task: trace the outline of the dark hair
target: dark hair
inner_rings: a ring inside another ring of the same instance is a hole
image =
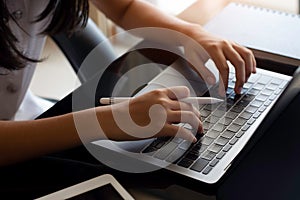
[[[48,26],[43,30],[42,30],[41,34],[47,34],[52,35],[60,33],[65,32],[70,35],[78,29],[84,27],[87,22],[89,10],[89,5],[88,0],[50,0],[44,11],[36,17],[36,19],[32,23],[40,21],[51,15],[52,19]],[[40,61],[28,57],[19,51],[16,44],[19,42],[12,32],[7,23],[8,19],[13,20],[17,23],[13,16],[10,14],[6,4],[6,0],[0,0],[0,67],[3,67],[9,70],[15,70],[24,68],[28,62],[38,62]]]

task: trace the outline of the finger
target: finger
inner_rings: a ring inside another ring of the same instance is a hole
[[[193,128],[194,129],[201,133],[203,132],[203,126],[202,122],[201,122],[199,117],[194,113],[189,111],[172,111],[168,114],[167,119],[170,123],[186,123],[190,124]]]
[[[193,67],[196,71],[201,77],[205,82],[211,85],[213,85],[216,83],[216,79],[213,73],[205,66],[205,62],[203,62],[203,58],[195,51],[191,51],[193,52],[189,52],[188,56],[187,54],[188,61],[192,64],[191,67]]]
[[[254,55],[252,59],[253,59],[254,66],[252,74],[253,72],[255,74],[257,72],[256,67],[257,67],[257,63],[255,57]]]
[[[166,90],[166,92],[167,96],[171,99],[176,100],[174,99],[179,99],[186,98],[190,96],[190,91],[188,87],[184,86],[178,86],[176,87],[172,87],[164,89]]]
[[[227,90],[228,84],[229,71],[229,67],[227,63],[226,58],[221,50],[216,50],[218,51],[212,58],[217,67],[219,71],[220,77],[219,89],[219,93],[221,96],[225,96],[225,91]]]
[[[226,57],[234,66],[236,73],[236,77],[235,92],[238,94],[240,94],[243,88],[243,86],[245,82],[246,72],[245,67],[245,63],[243,59],[239,54],[232,46],[228,46],[226,51],[224,51],[224,53]]]
[[[198,115],[199,119],[201,115],[199,109],[195,108],[192,104],[187,103],[178,101],[172,101],[170,104],[170,109],[175,110],[190,111],[195,113],[197,117]]]
[[[196,137],[194,136],[192,132],[184,128],[179,126],[175,126],[170,124],[167,124],[163,130],[162,132],[166,135],[163,136],[166,136],[179,137],[183,139],[191,142],[194,143],[197,141]]]
[[[241,56],[244,60],[245,61],[245,65],[246,73],[245,79],[246,83],[249,77],[250,77],[251,73],[253,73],[255,66],[255,62],[254,56],[250,50],[246,49],[246,48],[236,44],[234,44],[233,47]]]

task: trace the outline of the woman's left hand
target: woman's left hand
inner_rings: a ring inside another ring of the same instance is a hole
[[[224,95],[228,85],[229,67],[227,61],[229,61],[234,66],[236,73],[236,82],[234,90],[237,94],[241,93],[244,83],[246,83],[252,73],[256,73],[256,61],[252,51],[236,43],[223,39],[217,37],[207,32],[200,26],[195,25],[197,26],[190,32],[189,36],[195,41],[202,46],[209,55],[209,56],[214,62],[220,73],[220,82],[219,93]],[[184,45],[185,49],[189,49],[186,51],[188,59],[194,59],[192,63],[199,63],[199,66],[195,66],[200,73],[203,78],[210,84],[214,84],[216,80],[214,76],[208,69],[203,67],[203,51],[194,48],[190,46],[188,47]]]

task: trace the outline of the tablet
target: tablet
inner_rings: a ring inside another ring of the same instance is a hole
[[[60,200],[65,199],[72,200],[91,199],[114,200],[123,200],[125,199],[132,200],[134,199],[121,185],[112,175],[106,174],[78,184],[64,189],[48,195],[36,200]]]

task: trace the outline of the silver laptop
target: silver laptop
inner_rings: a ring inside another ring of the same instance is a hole
[[[229,78],[229,83],[225,102],[212,105],[199,105],[198,109],[200,110],[205,133],[203,137],[198,137],[198,142],[194,144],[179,138],[164,138],[150,139],[139,141],[122,142],[102,141],[96,141],[91,144],[93,151],[100,152],[95,156],[101,161],[109,166],[119,170],[137,173],[151,171],[161,168],[165,168],[179,174],[210,184],[216,183],[225,173],[229,168],[234,159],[247,143],[286,87],[292,77],[260,69],[257,69],[257,74],[253,74],[245,85],[243,90],[242,95],[236,95],[233,90],[235,82],[235,75],[232,66]],[[140,95],[144,93],[155,89],[160,88],[184,85],[190,88],[194,96],[214,96],[218,93],[213,91],[215,86],[208,87],[195,72],[190,72],[193,70],[181,71],[179,69],[183,69],[181,61],[177,61],[167,68],[152,80],[141,90],[135,95]],[[205,64],[214,72],[216,77],[218,77],[218,73],[212,61]],[[177,124],[193,131],[192,127],[188,124]]]

